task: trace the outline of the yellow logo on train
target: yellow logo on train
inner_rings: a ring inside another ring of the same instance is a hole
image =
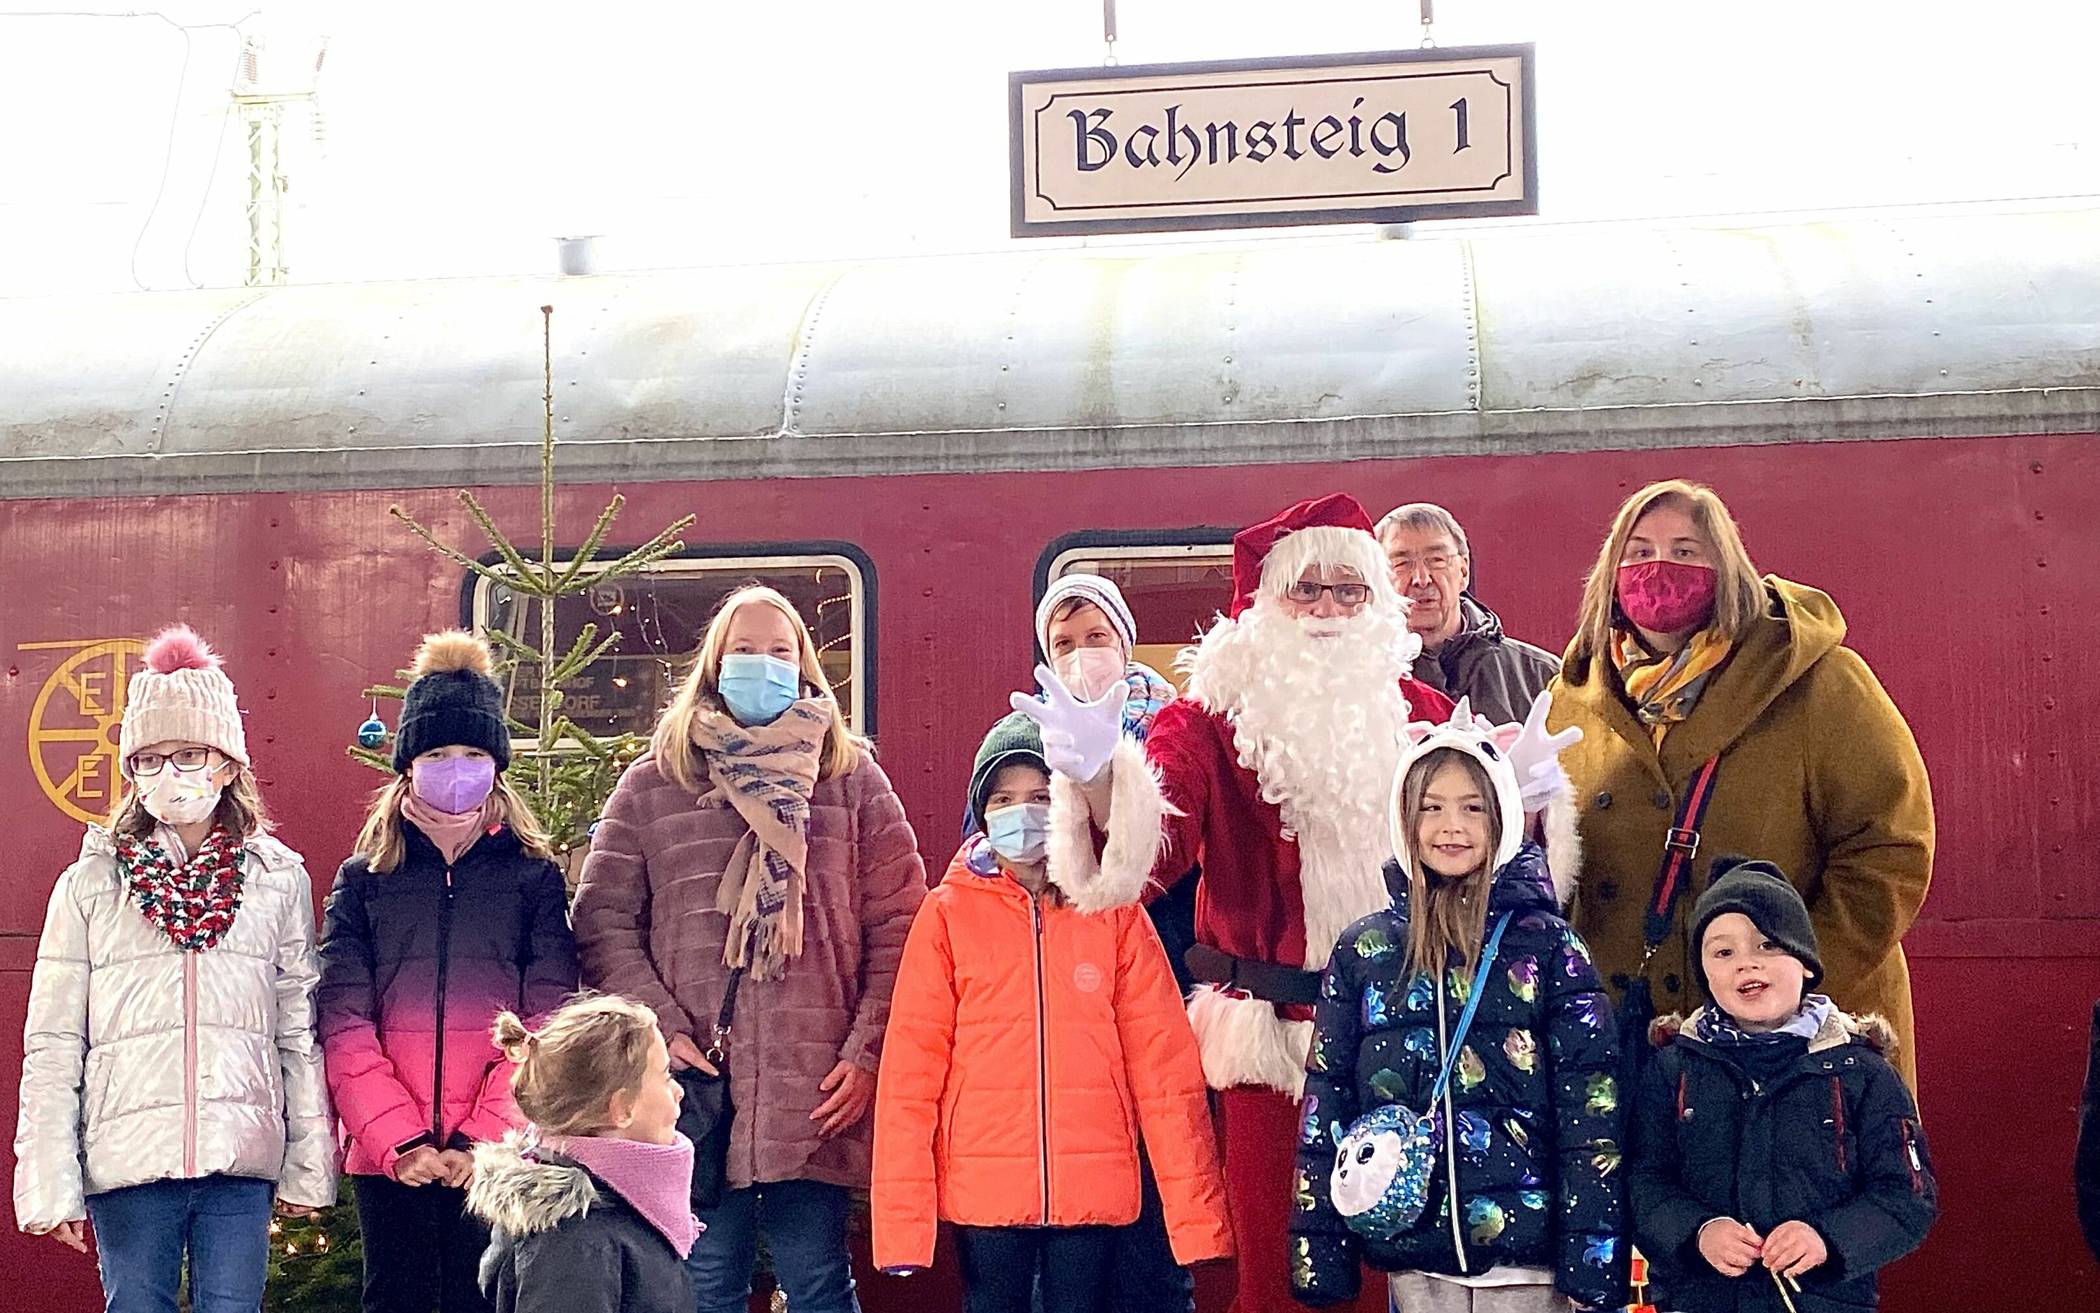
[[[21,649],[70,652],[41,686],[30,711],[27,750],[38,783],[52,803],[76,821],[99,822],[107,820],[121,788],[118,748],[128,681],[143,655],[144,643],[129,638],[23,644]]]

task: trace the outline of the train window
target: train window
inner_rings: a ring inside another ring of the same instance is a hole
[[[1129,533],[1110,535],[1074,535],[1052,545],[1045,568],[1039,570],[1038,598],[1050,580],[1069,573],[1097,573],[1115,582],[1135,615],[1140,641],[1133,656],[1181,687],[1185,676],[1174,668],[1174,656],[1231,603],[1231,547],[1229,530],[1193,530],[1175,534],[1159,534],[1150,542]]]
[[[726,594],[747,583],[762,583],[783,592],[809,625],[828,679],[857,732],[872,733],[872,571],[859,551],[776,555],[745,551],[733,556],[678,556],[660,561],[642,573],[608,581],[556,602],[556,650],[567,651],[588,623],[619,636],[607,653],[564,686],[563,710],[590,734],[647,734],[687,670],[706,627]],[[539,603],[476,575],[470,588],[471,622],[477,626],[501,630],[537,646]],[[512,714],[527,725],[537,723],[537,664],[524,661],[517,669]]]

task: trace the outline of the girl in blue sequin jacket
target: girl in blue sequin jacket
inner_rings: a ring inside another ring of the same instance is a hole
[[[1395,1274],[1394,1293],[1406,1309],[1409,1283],[1453,1281],[1471,1287],[1474,1308],[1492,1307],[1497,1289],[1535,1299],[1538,1286],[1552,1285],[1576,1307],[1615,1307],[1624,1303],[1627,1260],[1617,1036],[1607,995],[1582,941],[1564,920],[1541,848],[1524,840],[1516,777],[1491,730],[1439,726],[1422,733],[1402,762],[1395,789],[1395,861],[1386,867],[1396,904],[1356,923],[1340,938],[1323,983],[1308,1066],[1292,1223],[1291,1275],[1300,1300],[1316,1306],[1351,1300],[1358,1294],[1360,1260]],[[1426,1203],[1417,1221],[1389,1241],[1364,1239],[1338,1214],[1329,1189],[1339,1144],[1356,1118],[1385,1103],[1425,1112],[1492,927],[1505,913],[1511,914],[1440,1106]]]

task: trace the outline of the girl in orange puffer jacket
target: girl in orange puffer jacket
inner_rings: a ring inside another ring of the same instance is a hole
[[[977,827],[914,920],[897,980],[878,1085],[872,1211],[875,1266],[894,1273],[925,1268],[933,1261],[937,1219],[955,1224],[969,1313],[1025,1313],[1040,1275],[1043,1313],[1093,1313],[1105,1305],[1113,1231],[1139,1215],[1139,1134],[1155,1168],[1175,1259],[1184,1264],[1231,1256],[1230,1231],[1197,1049],[1157,935],[1139,906],[1086,915],[1066,905],[1046,858],[1049,775],[1035,723],[1017,712],[996,724],[977,754],[969,795]]]

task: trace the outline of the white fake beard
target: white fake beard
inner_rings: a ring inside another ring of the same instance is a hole
[[[1263,799],[1279,807],[1286,830],[1296,837],[1300,851],[1308,970],[1324,967],[1339,936],[1354,921],[1389,904],[1381,867],[1389,855],[1387,806],[1411,711],[1398,682],[1411,668],[1420,640],[1406,629],[1403,613],[1370,607],[1350,619],[1300,619],[1283,613],[1274,598],[1262,593],[1238,619],[1221,619],[1183,659],[1190,696],[1232,722],[1238,763],[1256,773]]]

